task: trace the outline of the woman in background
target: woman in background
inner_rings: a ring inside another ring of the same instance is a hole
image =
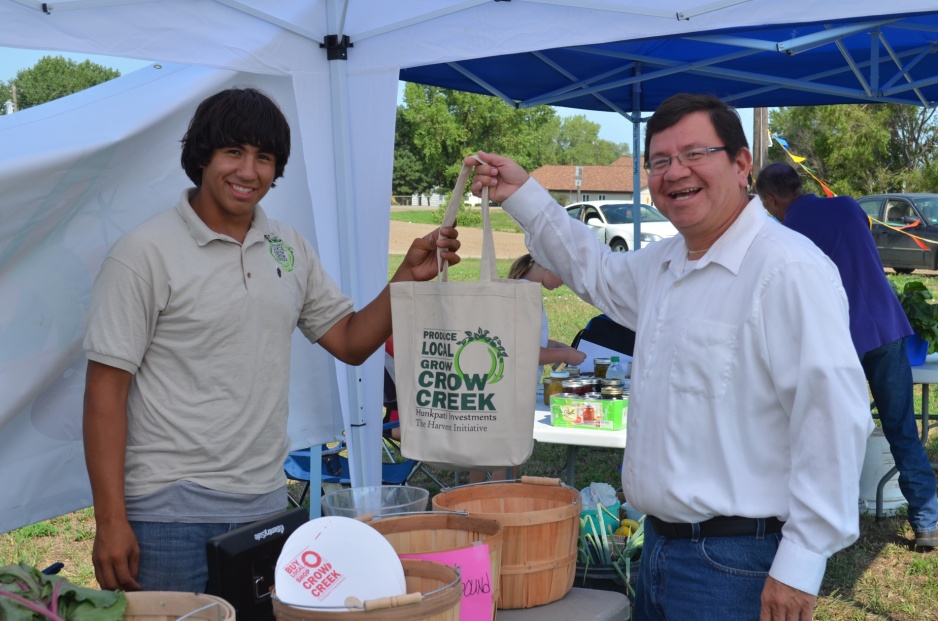
[[[543,309],[542,322],[541,345],[537,382],[541,381],[543,374],[543,366],[547,364],[554,365],[562,363],[575,366],[583,362],[586,358],[586,354],[566,344],[549,339],[547,311]],[[537,263],[530,254],[525,254],[515,260],[509,271],[507,278],[540,283],[544,289],[551,291],[563,285],[562,279]]]

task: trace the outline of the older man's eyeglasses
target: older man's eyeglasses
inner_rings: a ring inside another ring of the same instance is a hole
[[[672,156],[656,158],[646,161],[644,167],[648,174],[651,176],[661,175],[668,171],[674,158],[676,158],[680,164],[686,167],[691,168],[705,160],[707,156],[712,153],[724,151],[728,148],[724,146],[706,148],[702,147],[693,148]]]

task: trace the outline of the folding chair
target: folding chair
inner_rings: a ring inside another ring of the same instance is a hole
[[[346,449],[344,443],[334,448],[329,449],[323,448],[321,461],[322,483],[332,483],[347,486],[351,485],[348,459],[340,454]],[[390,461],[385,461],[381,466],[381,483],[387,485],[406,485],[417,470],[424,467],[418,461],[411,459],[396,460],[390,446],[384,444],[383,448]],[[290,503],[298,507],[306,500],[310,485],[310,455],[308,449],[290,452],[284,464],[284,469],[287,479],[306,483],[299,498],[289,497]],[[423,473],[430,478],[441,487],[446,487],[431,473],[424,468]],[[392,442],[385,438],[385,443]]]
[[[633,356],[636,335],[634,331],[613,321],[605,313],[591,318],[586,326],[577,333],[571,345],[576,349],[581,339],[626,355]]]
[[[332,483],[346,486],[351,484],[349,476],[349,467],[347,458],[341,455],[345,447],[343,443],[333,448],[329,448],[325,445],[321,445],[321,474],[323,483]],[[310,482],[310,449],[291,451],[284,463],[285,476],[290,480],[305,482],[305,485],[298,500],[288,493],[289,502],[297,507],[301,506],[309,492]]]

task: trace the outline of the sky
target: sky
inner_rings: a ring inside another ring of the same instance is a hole
[[[589,121],[600,124],[599,138],[617,143],[627,143],[631,149],[633,139],[632,134],[632,124],[619,114],[612,112],[602,112],[556,107],[559,116],[585,115]],[[753,109],[737,109],[750,147],[752,147],[753,129]],[[639,138],[644,142],[644,130]],[[651,113],[644,113],[643,117],[647,118]]]
[[[72,59],[79,63],[89,59],[94,63],[120,71],[122,75],[152,64],[152,61],[148,61],[84,54],[73,54],[61,52],[30,50],[4,47],[0,47],[0,81],[6,82],[15,77],[20,70],[31,68],[44,56],[64,56]]]
[[[123,75],[149,65],[153,61],[144,61],[131,59],[82,54],[74,54],[0,47],[0,80],[5,82],[15,77],[18,71],[30,68],[43,57],[48,55],[55,56],[61,55],[80,63],[87,59],[97,64],[117,70]],[[590,121],[600,125],[599,138],[617,143],[628,143],[631,148],[632,140],[632,126],[628,120],[614,112],[600,112],[557,107],[558,114],[562,116],[584,115]],[[753,114],[751,109],[740,109],[739,112],[748,141],[752,145]]]

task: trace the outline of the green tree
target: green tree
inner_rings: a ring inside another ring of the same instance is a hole
[[[507,155],[529,170],[548,164],[610,165],[620,156],[629,154],[628,146],[598,139],[599,125],[589,121],[582,115],[561,119],[552,107],[516,108],[495,97],[409,83],[404,87],[403,104],[398,111],[395,148],[394,194],[407,194],[412,189],[419,191],[452,187],[464,156],[479,150]]]
[[[3,106],[5,102],[14,100],[12,91],[12,87],[13,81],[9,82],[0,81],[0,114],[4,114],[2,106]]]
[[[528,169],[536,168],[542,164],[542,155],[549,150],[551,135],[545,129],[556,123],[556,112],[547,106],[523,109],[515,108],[494,97],[409,83],[404,88],[403,109],[399,117],[408,127],[405,137],[410,140],[409,150],[422,167],[423,173],[435,188],[450,187],[454,182],[464,157],[478,150],[494,152],[510,156]],[[406,146],[398,143],[397,148]]]
[[[398,106],[395,130],[394,167],[392,183],[392,194],[396,196],[408,196],[416,194],[430,194],[434,188],[433,181],[426,172],[418,153],[414,150],[413,137],[413,127],[406,117],[403,106]]]
[[[556,140],[556,155],[543,163],[571,165],[609,165],[622,156],[630,155],[630,148],[626,143],[619,144],[598,138],[600,128],[599,124],[589,121],[584,114],[563,118]]]
[[[826,181],[835,193],[855,196],[873,193],[903,191],[933,191],[938,177],[938,161],[935,156],[938,139],[934,122],[934,110],[895,104],[848,104],[827,106],[782,108],[770,114],[770,129],[789,143],[791,153],[808,158],[804,164]],[[777,161],[789,161],[780,146],[773,144],[769,151],[769,159]],[[807,186],[818,187],[812,181]]]
[[[39,60],[33,67],[19,71],[14,79],[0,87],[0,104],[11,98],[12,83],[16,85],[16,98],[17,108],[21,110],[47,102],[79,91],[120,76],[120,72],[86,60],[80,63],[62,56],[46,56]]]

